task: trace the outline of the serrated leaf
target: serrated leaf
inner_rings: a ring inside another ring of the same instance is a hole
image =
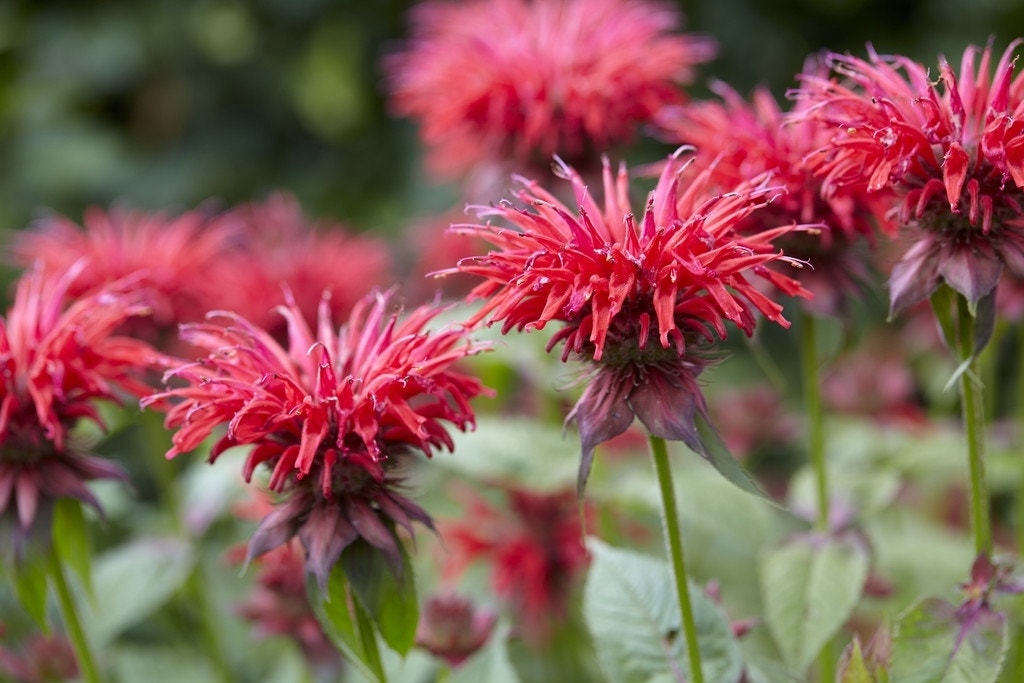
[[[63,564],[73,569],[81,580],[87,594],[92,594],[91,579],[91,556],[87,526],[81,502],[70,498],[61,498],[56,502],[52,529],[55,551]]]
[[[414,644],[419,615],[413,568],[404,547],[400,546],[402,554],[401,573],[398,577],[381,552],[360,539],[346,548],[341,557],[341,564],[354,594],[366,611],[385,642],[397,653],[404,656]]]
[[[806,669],[824,645],[848,619],[861,594],[869,566],[868,554],[862,544],[848,539],[806,534],[765,554],[760,564],[761,583],[765,607],[765,619],[783,655],[784,661],[798,671]]]
[[[1007,620],[1003,614],[992,612],[972,625],[959,642],[962,627],[954,606],[939,598],[927,598],[910,607],[897,621],[893,642],[893,659],[892,680],[901,683],[996,683],[1009,647]]]
[[[609,546],[596,539],[588,540],[593,559],[584,590],[584,618],[591,631],[599,661],[609,680],[618,683],[647,683],[653,679],[674,680],[690,671],[673,577],[667,563],[647,556]],[[739,647],[725,614],[700,588],[691,583],[690,588],[705,680],[720,683],[733,683],[741,677],[743,666]]]
[[[700,411],[696,411],[695,422],[698,434],[705,451],[701,455],[728,481],[740,489],[766,500],[771,500],[759,485],[742,467],[726,446],[717,430]]]
[[[96,600],[86,610],[90,630],[98,647],[110,641],[127,628],[143,620],[167,602],[185,583],[195,566],[196,555],[191,544],[185,539],[168,537],[135,541],[111,550],[96,558],[93,564],[93,592]]]
[[[366,652],[350,601],[346,573],[340,563],[336,563],[332,568],[327,580],[326,591],[322,593],[314,576],[307,573],[307,594],[311,605],[325,633],[344,655],[347,661],[354,666],[370,681],[384,681],[384,674],[379,660],[374,661]]]

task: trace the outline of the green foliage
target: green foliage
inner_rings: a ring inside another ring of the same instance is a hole
[[[807,534],[799,537],[778,548],[766,553],[761,564],[761,580],[766,620],[786,662],[797,671],[806,670],[824,644],[830,640],[849,617],[860,596],[868,571],[869,557],[862,542],[845,538]]]
[[[76,572],[87,593],[91,593],[91,552],[88,531],[81,501],[64,497],[56,502],[54,512],[53,529],[54,550],[63,564]]]
[[[610,681],[621,683],[648,683],[673,679],[689,668],[676,594],[670,568],[665,562],[633,552],[611,547],[596,539],[589,539],[593,560],[584,593],[584,616],[594,638],[598,659]],[[743,669],[739,647],[732,633],[729,621],[719,607],[696,585],[691,585],[693,607],[706,680],[727,683],[738,681]]]
[[[340,563],[344,571],[353,595],[367,612],[377,631],[388,645],[400,655],[406,655],[414,643],[418,619],[418,606],[414,574],[406,551],[402,552],[404,565],[398,576],[381,553],[364,541],[357,541],[344,550]]]
[[[373,653],[367,651],[364,637],[375,638],[375,634],[362,634],[355,615],[345,570],[339,562],[332,570],[328,578],[326,590],[322,592],[316,582],[315,578],[307,574],[307,590],[310,602],[318,619],[326,634],[345,656],[347,661],[373,682],[384,680],[385,675],[379,658]]]

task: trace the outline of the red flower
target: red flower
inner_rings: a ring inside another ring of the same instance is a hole
[[[841,188],[822,196],[822,181],[805,165],[805,157],[827,143],[832,132],[815,121],[803,120],[792,124],[769,91],[763,88],[755,90],[749,102],[726,84],[717,81],[712,87],[722,99],[695,102],[680,108],[665,109],[660,118],[664,136],[672,143],[696,145],[698,153],[692,172],[706,170],[721,191],[728,191],[754,178],[770,173],[771,183],[786,190],[769,205],[751,214],[736,228],[741,232],[761,232],[765,227],[791,222],[821,224],[823,230],[802,232],[788,236],[780,241],[787,255],[810,263],[811,267],[802,269],[797,277],[815,296],[804,305],[818,314],[839,315],[845,309],[846,299],[857,292],[860,284],[868,279],[868,269],[859,242],[866,240],[871,244],[875,225],[870,207],[882,198],[861,189]],[[799,119],[798,108],[789,115]]]
[[[468,401],[485,390],[476,379],[452,369],[456,361],[481,350],[461,327],[447,327],[433,333],[426,329],[441,309],[423,306],[401,321],[387,314],[390,296],[377,294],[359,301],[345,326],[335,332],[324,301],[315,333],[311,331],[293,302],[278,309],[288,322],[289,344],[285,350],[267,333],[234,313],[216,313],[224,322],[186,325],[181,332],[186,341],[211,352],[206,359],[174,369],[166,376],[188,384],[144,399],[144,404],[167,408],[166,426],[177,429],[168,457],[192,450],[223,424],[228,430],[212,447],[211,460],[235,445],[253,445],[243,470],[247,481],[261,462],[270,467],[269,489],[286,497],[262,522],[249,543],[250,559],[299,536],[306,550],[308,568],[322,583],[346,546],[362,538],[401,568],[401,553],[393,527],[394,522],[411,531],[412,520],[431,525],[426,512],[399,492],[396,468],[412,450],[430,455],[435,448],[453,448],[445,423],[464,431],[474,425],[474,415]]]
[[[283,343],[287,341],[287,327],[282,317],[275,314],[275,305],[285,302],[281,286],[286,285],[304,320],[315,320],[324,291],[330,291],[330,312],[333,319],[345,319],[368,290],[389,282],[390,256],[386,243],[369,236],[352,234],[336,224],[325,221],[313,225],[305,216],[297,200],[289,194],[279,191],[262,202],[241,205],[225,213],[219,221],[232,226],[239,236],[239,246],[206,277],[218,279],[221,301],[216,308],[235,312]]]
[[[484,498],[467,492],[465,496],[465,513],[459,520],[444,524],[442,532],[448,554],[445,572],[450,577],[459,576],[469,564],[480,560],[491,563],[491,584],[495,593],[507,603],[520,622],[522,636],[539,645],[548,637],[554,624],[565,617],[570,592],[590,561],[583,543],[583,524],[579,517],[579,500],[572,492],[538,493],[510,487],[504,489],[508,509],[495,507]]]
[[[455,230],[480,235],[499,248],[485,256],[460,261],[457,270],[486,278],[469,296],[487,300],[473,321],[502,322],[502,331],[543,328],[550,320],[566,323],[550,340],[549,349],[563,342],[563,361],[573,355],[594,361],[596,369],[584,394],[568,416],[579,425],[582,443],[580,486],[584,485],[595,446],[627,430],[636,415],[654,436],[683,441],[698,452],[704,452],[693,421],[697,412],[707,413],[696,379],[708,360],[696,353],[726,334],[726,319],[752,334],[757,313],[788,327],[780,306],[760,292],[747,276],[762,278],[790,295],[808,295],[795,280],[764,266],[775,260],[791,261],[773,249],[772,239],[801,228],[794,224],[741,237],[734,228],[754,211],[772,201],[777,192],[772,188],[745,186],[727,194],[709,194],[709,174],[701,174],[684,188],[679,180],[685,162],[677,155],[670,158],[638,224],[630,210],[625,166],[615,178],[606,161],[604,172],[605,208],[596,205],[577,173],[564,165],[561,172],[572,182],[579,208],[577,216],[534,182],[523,181],[518,197],[528,210],[506,203],[480,210],[480,216],[498,216],[516,229],[489,225],[459,225]]]
[[[94,402],[100,400],[118,401],[126,391],[139,396],[151,390],[134,376],[156,361],[157,354],[141,341],[112,336],[112,332],[129,318],[149,311],[144,295],[124,282],[65,306],[67,290],[87,264],[80,262],[59,277],[35,269],[19,280],[12,307],[0,322],[0,462],[0,520],[13,515],[12,538],[2,544],[19,556],[30,537],[39,536],[48,543],[50,515],[56,498],[73,497],[99,508],[99,504],[84,482],[95,479],[126,479],[126,474],[118,464],[84,454],[69,435],[72,428],[83,418],[102,425]]]
[[[72,646],[65,636],[54,634],[31,634],[14,648],[0,647],[0,672],[11,678],[4,678],[12,683],[47,683],[55,681],[77,680],[80,674]]]
[[[482,162],[514,159],[520,169],[527,162],[546,162],[554,152],[576,161],[610,146],[628,142],[636,126],[650,120],[659,107],[683,101],[678,85],[692,81],[694,65],[712,58],[715,44],[708,39],[672,33],[681,21],[677,11],[669,5],[639,0],[474,0],[470,2],[427,2],[413,10],[411,46],[388,61],[394,111],[418,120],[434,168],[451,176]]]
[[[1024,83],[1013,75],[1016,40],[1004,53],[991,77],[991,46],[966,48],[958,75],[944,58],[940,59],[938,79],[931,78],[927,68],[903,56],[880,56],[870,49],[868,61],[847,55],[830,55],[831,65],[842,82],[805,73],[802,87],[793,94],[805,105],[806,116],[832,125],[833,138],[809,163],[822,176],[827,194],[851,187],[871,191],[896,190],[892,215],[913,230],[916,241],[894,268],[890,280],[892,312],[898,312],[928,297],[943,280],[974,304],[994,291],[1004,266],[1017,276],[1024,275]]]
[[[212,220],[204,211],[191,211],[175,217],[114,208],[108,212],[98,208],[86,210],[82,228],[63,216],[52,216],[38,222],[33,230],[20,232],[15,238],[14,253],[18,262],[26,266],[37,263],[48,273],[61,273],[82,259],[86,264],[68,286],[68,296],[77,297],[98,291],[108,284],[132,276],[151,291],[152,313],[145,321],[136,321],[132,332],[159,341],[176,338],[178,323],[200,321],[208,310],[224,307],[220,300],[223,290],[212,278],[237,237],[228,224]]]
[[[492,635],[498,615],[486,607],[479,608],[469,599],[456,594],[438,594],[428,599],[421,614],[416,634],[416,644],[434,655],[443,659],[452,667],[458,666],[480,649]]]

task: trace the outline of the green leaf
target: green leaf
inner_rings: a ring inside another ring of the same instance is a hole
[[[186,539],[167,537],[144,539],[126,544],[97,557],[93,566],[93,590],[95,598],[92,605],[87,607],[87,621],[97,647],[109,642],[127,628],[143,620],[167,602],[184,585],[196,563],[196,555],[191,544]]]
[[[401,573],[398,577],[381,552],[361,539],[346,548],[342,555],[341,563],[353,593],[363,606],[385,642],[399,654],[405,656],[414,644],[419,615],[413,568],[404,547],[400,546],[402,551],[402,562]]]
[[[340,562],[336,563],[329,574],[325,593],[321,593],[316,580],[311,574],[307,574],[307,592],[311,606],[325,632],[345,656],[347,661],[354,666],[370,681],[384,681],[384,673],[379,659],[373,658],[366,652],[350,599],[345,571]]]
[[[855,637],[845,649],[841,657],[838,669],[839,677],[839,683],[876,683],[876,679],[872,674],[864,657],[860,644],[859,638]]]
[[[742,490],[774,503],[767,495],[755,480],[746,472],[728,449],[717,430],[700,411],[696,411],[695,424],[705,452],[702,454],[725,479]]]
[[[6,566],[6,573],[9,577],[15,593],[21,605],[29,615],[43,631],[49,631],[46,616],[48,580],[50,570],[48,553],[28,553],[26,557],[19,561],[14,561]]]
[[[653,680],[677,680],[690,669],[673,577],[667,562],[610,546],[592,538],[588,542],[593,557],[584,592],[584,617],[593,637],[599,661],[609,680],[618,683],[647,683]],[[733,683],[741,677],[743,666],[739,647],[725,614],[699,587],[691,583],[690,588],[705,680],[720,683]]]
[[[962,626],[954,606],[939,598],[926,598],[910,607],[897,621],[894,635],[892,680],[901,683],[993,683],[997,680],[1009,647],[1007,620],[1003,614],[991,612],[972,625],[956,647]]]
[[[787,664],[801,672],[808,667],[823,646],[839,629],[850,615],[860,596],[868,573],[869,557],[862,543],[846,538],[827,537],[816,534],[802,536],[764,555],[760,564],[761,583],[765,607],[765,618]]]
[[[486,681],[488,683],[519,683],[519,679],[510,661],[507,649],[509,627],[503,624],[496,628],[485,647],[475,654],[468,660],[452,671],[446,683],[477,683]]]
[[[81,580],[87,594],[91,594],[91,556],[87,526],[81,502],[70,498],[60,498],[56,503],[52,530],[55,550],[61,562],[74,570]]]

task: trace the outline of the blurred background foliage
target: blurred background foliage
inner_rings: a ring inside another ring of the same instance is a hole
[[[338,218],[356,229],[396,235],[413,219],[448,209],[456,194],[424,179],[413,125],[388,116],[380,69],[381,57],[401,45],[411,0],[126,0],[33,2],[5,0],[0,7],[0,229],[20,229],[43,210],[56,210],[78,220],[85,206],[118,202],[137,207],[182,210],[211,199],[227,204],[263,197],[276,188],[292,190],[312,216]],[[720,44],[719,58],[703,68],[694,95],[705,95],[707,78],[723,79],[743,92],[764,83],[781,97],[808,54],[823,48],[862,54],[869,40],[882,52],[901,52],[930,65],[941,51],[956,60],[967,42],[983,43],[993,36],[998,49],[1024,32],[1024,4],[1014,0],[681,0],[688,30],[713,36]]]

